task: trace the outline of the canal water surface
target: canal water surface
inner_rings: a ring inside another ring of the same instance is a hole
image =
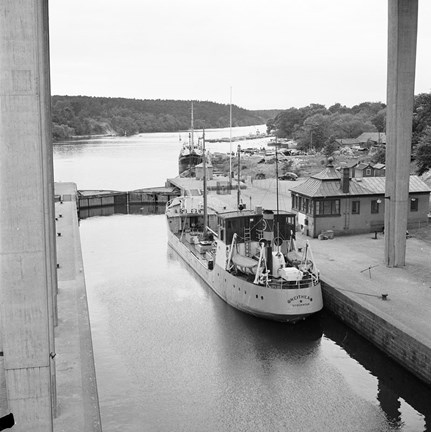
[[[95,216],[81,221],[80,228],[103,428],[104,432],[172,431],[431,431],[431,390],[403,370],[356,334],[325,312],[296,325],[274,323],[248,316],[224,304],[185,264],[167,245],[165,217],[142,208],[131,214],[114,214],[110,216]],[[75,181],[80,189],[102,188],[122,190],[163,185],[164,179],[177,174],[178,134],[148,134],[140,137],[55,146],[54,156],[56,181]]]

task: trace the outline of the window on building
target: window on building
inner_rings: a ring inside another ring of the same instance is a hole
[[[371,213],[374,214],[378,214],[379,212],[379,210],[380,200],[372,200],[371,203]]]
[[[371,169],[369,168],[366,169],[366,174],[367,176],[371,176]]]
[[[410,211],[418,211],[418,199],[416,198],[411,198],[410,203]]]
[[[327,200],[319,200],[315,202],[315,214],[318,215],[339,215],[340,213],[340,200],[338,199],[329,199]]]
[[[352,201],[352,214],[360,214],[360,201]]]
[[[309,213],[310,203],[310,199],[306,198],[303,198],[302,203],[302,208],[300,209],[303,213],[307,214]]]

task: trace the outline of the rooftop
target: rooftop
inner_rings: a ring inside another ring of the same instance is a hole
[[[291,187],[289,191],[314,198],[321,197],[346,196],[373,195],[383,195],[385,192],[385,187],[386,177],[380,177],[353,178],[349,180],[349,191],[347,194],[342,192],[341,185],[341,175],[333,167],[330,163],[323,171],[311,177],[302,183]],[[410,193],[429,193],[431,190],[425,182],[421,180],[417,175],[411,175],[410,180],[409,189]]]

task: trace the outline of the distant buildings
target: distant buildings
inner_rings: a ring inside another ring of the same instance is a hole
[[[381,132],[364,132],[359,136],[355,139],[359,142],[359,145],[364,147],[365,146],[374,145],[385,144],[386,146],[386,134]]]
[[[375,146],[386,145],[386,134],[379,132],[364,132],[356,138],[341,138],[335,140],[340,147],[341,148],[352,148],[350,149],[369,148]]]

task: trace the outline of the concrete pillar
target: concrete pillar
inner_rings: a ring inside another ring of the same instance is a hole
[[[389,0],[388,53],[387,100],[387,116],[386,131],[387,135],[386,162],[385,222],[385,260],[388,267],[405,266],[405,260],[407,219],[409,208],[409,178],[411,147],[412,121],[414,94],[418,7],[418,0]]]
[[[1,325],[8,405],[16,420],[14,431],[48,432],[53,430],[54,385],[53,362],[49,354],[54,351],[54,301],[56,290],[56,270],[53,192],[53,173],[51,137],[48,31],[48,0],[1,0],[0,5],[0,262]]]

